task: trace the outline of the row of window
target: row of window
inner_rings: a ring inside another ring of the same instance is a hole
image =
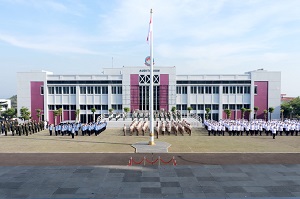
[[[192,104],[190,105],[193,110],[200,110],[200,111],[204,110],[205,111],[208,107],[211,110],[219,110],[219,104]],[[248,109],[250,108],[250,104],[223,104],[223,109],[239,110],[244,107],[244,108]],[[187,110],[187,104],[177,104],[176,107],[177,110]]]
[[[108,86],[80,86],[80,94],[108,94]],[[65,86],[61,87],[57,86],[53,87],[48,87],[48,93],[51,94],[76,94],[76,87],[72,86]],[[122,94],[122,86],[112,86],[112,94]],[[44,94],[44,91],[42,86],[41,89],[41,94]]]
[[[108,86],[94,86],[96,87],[92,86],[80,86],[80,94],[108,94]]]
[[[76,105],[48,105],[48,109],[51,110],[57,110],[61,108],[64,110],[76,110]]]
[[[219,94],[219,86],[191,86],[191,94]],[[222,89],[223,94],[250,94],[250,86],[223,86],[223,91]],[[177,86],[176,89],[176,93],[179,94],[187,94],[187,86]]]
[[[63,87],[48,87],[48,93],[51,94],[76,94],[76,87],[72,86],[71,87],[69,86],[65,86]]]

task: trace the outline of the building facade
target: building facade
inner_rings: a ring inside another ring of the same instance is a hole
[[[62,109],[62,120],[76,120],[75,112],[79,109],[81,123],[92,121],[93,115],[91,108],[97,109],[94,115],[107,114],[110,108],[114,109],[114,113],[123,112],[123,108],[127,106],[131,110],[149,110],[149,97],[150,75],[149,67],[123,67],[121,68],[105,68],[101,74],[87,75],[61,75],[46,71],[18,72],[17,79],[18,111],[23,106],[29,108],[33,119],[37,120],[36,112],[37,108],[42,110],[42,118],[54,124],[54,110]],[[241,119],[241,107],[253,110],[255,106],[259,108],[256,114],[258,118],[264,119],[264,115],[263,111],[273,106],[272,119],[280,119],[280,113],[281,73],[262,70],[251,71],[244,74],[190,75],[176,75],[176,67],[155,67],[153,80],[154,82],[154,110],[166,110],[170,111],[172,107],[176,107],[185,116],[188,112],[188,106],[193,109],[191,113],[199,115],[203,120],[206,108],[211,110],[209,116],[212,120],[226,119],[225,109],[231,109],[231,119]],[[244,117],[247,118],[253,118],[254,110]]]

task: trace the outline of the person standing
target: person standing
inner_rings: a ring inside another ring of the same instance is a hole
[[[275,124],[272,128],[272,131],[273,139],[275,139],[276,133],[276,127]]]
[[[53,124],[50,124],[49,126],[49,130],[50,136],[52,136]]]

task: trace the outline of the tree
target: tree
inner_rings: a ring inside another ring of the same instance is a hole
[[[272,118],[271,116],[274,111],[274,108],[273,107],[269,107],[268,112],[269,110],[270,116],[270,122]]]
[[[300,115],[300,97],[297,97],[293,99],[292,100],[287,102],[283,102],[281,105],[281,109],[285,110],[284,111],[284,117],[288,118],[288,117],[292,118],[295,117],[299,117]]]
[[[280,109],[281,117],[281,121],[283,121],[283,117],[284,109]]]
[[[246,110],[246,108],[242,107],[241,110],[241,119],[244,119],[245,114]]]
[[[227,118],[225,119],[230,119],[231,115],[231,110],[229,109],[225,109],[224,111],[226,115]]]
[[[16,117],[17,112],[15,108],[10,108],[5,111],[1,113],[3,114],[0,114],[5,118],[11,118]]]
[[[246,112],[248,112],[248,118],[250,121],[250,117],[251,115],[252,109],[246,109]]]
[[[110,114],[112,114],[114,110],[113,108],[110,108],[109,111]]]
[[[37,115],[36,115],[38,119],[39,122],[40,120],[42,110],[40,109],[36,109],[36,111]]]
[[[194,109],[191,107],[187,107],[187,109],[190,116],[190,111]]]
[[[264,118],[266,122],[267,120],[268,110],[265,109],[263,112],[264,112]]]
[[[93,122],[95,122],[95,116],[96,108],[92,107],[94,108],[91,108],[91,112],[93,113]]]
[[[254,119],[257,119],[257,112],[259,109],[259,107],[255,106],[254,109]]]
[[[76,109],[75,114],[76,120],[79,121],[80,109]]]
[[[171,109],[172,114],[173,113],[176,112],[176,107],[174,105]]]
[[[130,110],[130,108],[128,107],[124,107],[123,109],[125,113],[124,117],[123,115],[123,119],[124,121],[127,117],[128,113]]]
[[[206,120],[208,120],[210,111],[210,108],[206,108],[205,110],[206,112],[205,116]]]
[[[30,114],[31,114],[28,108],[23,106],[20,110],[21,119],[22,118],[25,120],[29,120],[30,118]]]
[[[57,116],[59,116],[59,111],[58,110],[54,110],[53,112],[54,118],[54,125],[58,124],[57,123]]]
[[[58,114],[60,117],[60,122],[62,122],[62,119],[63,109],[61,108],[58,109]]]

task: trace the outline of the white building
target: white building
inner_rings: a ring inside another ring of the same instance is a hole
[[[10,108],[11,108],[11,100],[9,99],[0,99],[0,111],[5,111]]]
[[[128,107],[132,110],[149,110],[149,96],[150,74],[149,67],[124,67],[122,68],[105,68],[101,74],[93,75],[80,75],[76,74],[64,75],[55,74],[45,71],[19,72],[17,76],[18,111],[22,106],[28,107],[32,114],[33,119],[36,119],[36,109],[42,109],[43,119],[53,123],[54,118],[53,111],[60,108],[63,108],[63,120],[75,120],[75,110],[80,109],[80,120],[83,122],[92,121],[92,115],[91,108],[96,108],[96,116],[103,113],[108,113],[109,108],[113,108],[115,112],[122,112],[124,107]],[[198,114],[203,119],[206,107],[211,109],[210,118],[218,120],[226,117],[224,109],[232,109],[231,119],[237,119],[241,118],[241,107],[253,110],[255,106],[260,108],[257,113],[257,118],[263,118],[263,111],[271,106],[275,109],[272,115],[272,119],[280,119],[281,73],[262,70],[251,71],[244,74],[186,75],[176,75],[176,67],[155,67],[154,72],[154,110],[170,110],[174,106],[183,114],[187,114],[187,107],[193,107],[192,113]],[[249,117],[253,118],[254,110]]]

